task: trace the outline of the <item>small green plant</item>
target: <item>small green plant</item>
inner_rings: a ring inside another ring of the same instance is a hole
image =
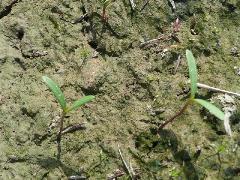
[[[67,106],[67,104],[63,93],[57,84],[53,80],[46,76],[42,76],[43,81],[45,82],[48,87],[52,92],[56,99],[60,105],[62,110],[60,121],[60,127],[59,132],[57,136],[58,150],[57,158],[60,159],[61,149],[61,140],[63,128],[63,124],[65,116],[70,112],[76,110],[81,106],[94,99],[95,97],[91,95],[90,96],[86,96],[80,99],[73,102],[71,106]]]
[[[168,124],[172,122],[186,110],[188,106],[194,103],[197,103],[208,109],[210,113],[217,117],[219,119],[224,121],[225,114],[219,109],[214,105],[207,101],[206,100],[194,98],[197,92],[197,69],[195,59],[191,51],[190,50],[186,50],[186,54],[187,62],[189,70],[189,75],[191,83],[191,92],[190,96],[185,104],[181,110],[168,120],[163,123],[163,124],[159,126],[159,130],[163,128]]]
[[[80,55],[81,59],[83,59],[84,62],[90,57],[91,53],[91,51],[86,48],[84,48],[80,51]]]
[[[108,6],[112,3],[112,0],[100,0],[100,1],[102,8],[102,17],[103,21],[105,21],[106,22],[108,18],[107,15],[106,10]]]
[[[177,169],[176,170],[175,168],[171,170],[169,174],[170,177],[175,178],[179,177],[181,175],[181,171]]]

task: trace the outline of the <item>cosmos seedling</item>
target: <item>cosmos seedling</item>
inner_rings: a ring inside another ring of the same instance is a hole
[[[107,15],[106,11],[107,7],[111,4],[112,0],[100,0],[100,1],[102,8],[102,17],[103,21],[105,21],[106,22],[108,18]]]
[[[179,116],[184,113],[188,106],[194,103],[197,103],[209,110],[209,112],[215,116],[219,119],[224,121],[225,115],[223,112],[214,105],[207,101],[206,100],[194,98],[197,92],[197,69],[195,59],[191,51],[187,50],[186,49],[186,54],[187,62],[189,70],[189,75],[191,83],[191,92],[190,96],[185,104],[181,110],[168,120],[163,123],[163,124],[159,126],[159,130],[163,128],[168,124],[172,122]]]
[[[56,99],[60,105],[62,110],[60,121],[60,127],[59,132],[57,136],[58,151],[57,158],[60,159],[61,149],[61,140],[63,128],[63,124],[65,116],[70,112],[76,110],[83,105],[90,101],[94,99],[96,97],[89,95],[91,96],[86,96],[72,103],[72,105],[68,106],[67,105],[65,98],[63,93],[57,84],[53,80],[46,76],[42,76],[43,81],[45,82],[48,87],[52,92]]]

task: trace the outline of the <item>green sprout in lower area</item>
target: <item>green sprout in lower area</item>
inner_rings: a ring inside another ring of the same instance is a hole
[[[57,136],[58,150],[57,158],[60,159],[61,149],[61,140],[63,128],[63,124],[65,116],[70,112],[76,110],[81,106],[94,99],[95,97],[91,95],[90,96],[86,96],[80,99],[73,102],[71,106],[67,106],[67,104],[63,93],[57,84],[53,80],[46,76],[42,76],[43,81],[47,84],[48,87],[52,92],[59,104],[60,104],[62,111],[60,122],[60,127],[59,132]]]
[[[195,59],[191,51],[187,50],[186,49],[186,54],[187,62],[189,70],[189,75],[191,83],[191,94],[187,101],[181,110],[168,120],[159,126],[159,130],[163,128],[168,124],[172,122],[179,116],[184,113],[188,106],[194,103],[197,103],[209,110],[209,112],[215,116],[219,119],[223,121],[224,121],[225,115],[221,110],[214,105],[207,101],[202,99],[199,99],[195,98],[195,97],[197,90],[197,69]]]

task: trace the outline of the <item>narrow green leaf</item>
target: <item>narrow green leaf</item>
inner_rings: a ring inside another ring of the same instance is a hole
[[[64,95],[58,85],[53,80],[46,76],[42,76],[43,81],[46,83],[49,88],[53,93],[55,97],[61,106],[61,107],[64,111],[66,108],[66,102],[64,96]]]
[[[197,69],[195,59],[191,51],[190,50],[186,50],[186,55],[189,71],[189,75],[191,83],[191,98],[194,98],[197,91]]]
[[[217,117],[218,119],[223,120],[224,120],[225,114],[224,116],[224,112],[223,112],[218,108],[214,105],[207,101],[200,99],[194,99],[194,101],[198,103],[207,109],[208,109],[210,113]]]
[[[66,112],[66,113],[71,111],[74,110],[75,110],[81,106],[94,99],[95,97],[91,95],[90,96],[86,96],[74,102],[71,107],[67,108],[65,112]]]
[[[102,0],[100,1],[103,6],[107,7],[111,2],[111,0]]]

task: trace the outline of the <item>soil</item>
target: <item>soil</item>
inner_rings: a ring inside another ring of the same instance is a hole
[[[237,109],[231,119],[233,136],[229,137],[224,130],[223,123],[198,105],[191,106],[180,118],[157,133],[158,126],[177,112],[184,104],[189,94],[188,71],[185,56],[186,49],[191,49],[197,60],[199,77],[199,82],[234,92],[240,92],[239,82],[240,56],[240,2],[236,0],[176,0],[134,1],[137,7],[133,11],[128,0],[114,1],[107,7],[106,16],[102,18],[102,4],[96,0],[73,0],[40,0],[36,1],[18,0],[2,0],[0,4],[0,179],[106,179],[118,175],[123,175],[118,179],[128,179],[129,176],[119,154],[120,148],[123,158],[135,173],[135,179],[240,179],[240,127],[239,98],[233,98]],[[41,79],[44,74],[59,84],[69,103],[86,95],[96,95],[94,100],[76,111],[69,114],[64,123],[64,127],[78,123],[85,123],[85,128],[71,133],[64,134],[61,143],[62,147],[61,160],[56,160],[57,151],[56,136],[59,128],[57,124],[61,111],[59,104]],[[219,99],[222,94],[214,93],[199,89],[198,96],[212,101],[220,108],[224,107]],[[145,43],[155,38],[160,38],[150,43]],[[176,69],[179,58],[182,62]]]

